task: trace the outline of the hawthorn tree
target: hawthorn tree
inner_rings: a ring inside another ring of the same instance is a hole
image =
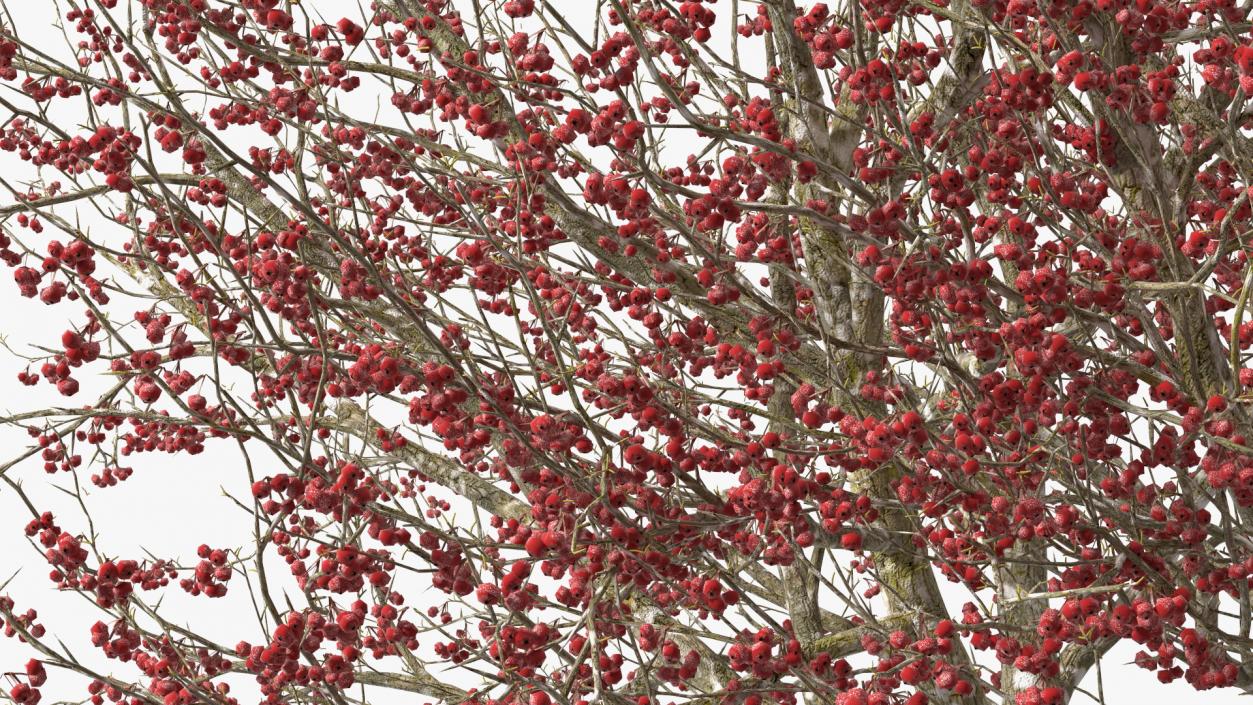
[[[36,340],[19,380],[64,394],[64,405],[16,412],[32,443],[0,476],[30,512],[28,564],[46,565],[51,587],[84,597],[97,617],[72,631],[44,627],[35,591],[0,598],[9,650],[31,660],[4,685],[14,704],[36,705],[43,688],[70,702],[152,705],[384,702],[395,695],[454,705],[1065,703],[1106,696],[1080,687],[1113,647],[1130,642],[1146,679],[1252,691],[1253,453],[1250,449],[1253,142],[1251,3],[1231,0],[684,0],[376,0],[366,8],[329,0],[66,0],[56,6],[64,47],[35,40],[15,2],[0,21],[2,253],[17,295],[39,298],[65,327],[58,340]],[[249,489],[220,523],[241,525],[256,541],[231,546],[208,534],[181,555],[150,556],[95,532],[87,501],[159,495],[173,455],[235,452],[217,471]],[[236,597],[251,617],[226,642],[188,625]],[[50,511],[35,491],[48,482],[71,488],[81,511]]]

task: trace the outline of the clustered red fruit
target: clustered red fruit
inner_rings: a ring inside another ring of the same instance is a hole
[[[39,518],[28,523],[26,530],[27,536],[36,538],[45,549],[45,559],[54,568],[49,574],[50,579],[62,589],[74,589],[91,593],[99,606],[107,608],[126,603],[137,587],[145,591],[152,591],[166,586],[178,573],[167,561],[157,560],[145,566],[134,560],[104,561],[91,571],[86,565],[89,554],[82,544],[82,539],[60,529],[51,513],[44,512]]]
[[[197,554],[201,559],[194,569],[193,578],[186,578],[180,581],[180,585],[184,590],[193,595],[203,594],[209,597],[223,597],[227,591],[226,583],[231,579],[232,569],[227,564],[228,557],[227,552],[221,549],[212,549],[207,545],[202,545],[197,549]]]
[[[39,510],[26,528],[58,588],[83,592],[112,616],[89,629],[94,647],[143,673],[142,684],[91,680],[90,702],[238,705],[220,675],[242,669],[256,678],[266,705],[299,697],[333,701],[382,659],[440,658],[508,685],[466,695],[466,705],[584,705],[629,691],[637,705],[656,705],[654,681],[682,693],[712,670],[729,705],[785,704],[814,691],[838,705],[919,705],[1001,688],[1019,705],[1067,702],[1066,656],[1122,640],[1137,644],[1136,666],[1204,690],[1247,679],[1210,606],[1253,588],[1253,552],[1229,536],[1253,504],[1253,455],[1247,451],[1253,317],[1244,315],[1253,184],[1232,144],[1251,117],[1240,98],[1253,91],[1253,45],[1233,0],[981,0],[940,10],[909,0],[859,0],[853,5],[765,3],[734,19],[735,41],[776,51],[763,76],[741,76],[712,46],[727,10],[711,0],[610,2],[588,41],[565,42],[551,8],[531,0],[490,3],[496,26],[446,0],[378,4],[365,16],[310,22],[298,2],[141,0],[139,48],[104,1],[64,14],[77,39],[75,66],[48,72],[17,42],[0,39],[0,76],[30,103],[0,127],[0,151],[68,183],[33,181],[4,218],[0,252],[20,296],[83,311],[17,378],[80,399],[93,369],[117,379],[71,426],[49,418],[27,428],[46,473],[88,473],[97,489],[118,487],[150,453],[198,455],[219,440],[272,450],[279,463],[250,475],[262,556],[278,555],[303,602],[267,606],[266,634],[223,654],[135,620],[137,593],[177,585],[192,596],[223,597],[246,552],[200,545],[194,565],[115,558]],[[802,609],[743,564],[906,609],[910,623],[848,619],[839,656],[813,647],[814,627],[774,614]],[[900,574],[982,594],[950,620],[919,604]],[[37,705],[48,671],[34,659],[8,688],[14,703]],[[105,236],[68,220],[65,206],[82,199],[107,211]],[[6,636],[41,639],[46,630],[3,597]],[[1004,603],[1011,567],[1057,599]],[[162,94],[170,71],[203,82],[203,106]],[[157,287],[147,302],[120,296],[113,263]],[[361,118],[362,86],[376,88],[397,128]],[[45,108],[91,105],[75,123],[53,124]],[[442,602],[425,610],[406,603],[412,579]],[[993,30],[975,37],[953,14],[970,10]],[[448,499],[450,487],[492,517],[478,517]],[[677,127],[699,146],[670,153]],[[247,394],[222,379],[247,374]],[[980,674],[967,650],[999,672]]]

